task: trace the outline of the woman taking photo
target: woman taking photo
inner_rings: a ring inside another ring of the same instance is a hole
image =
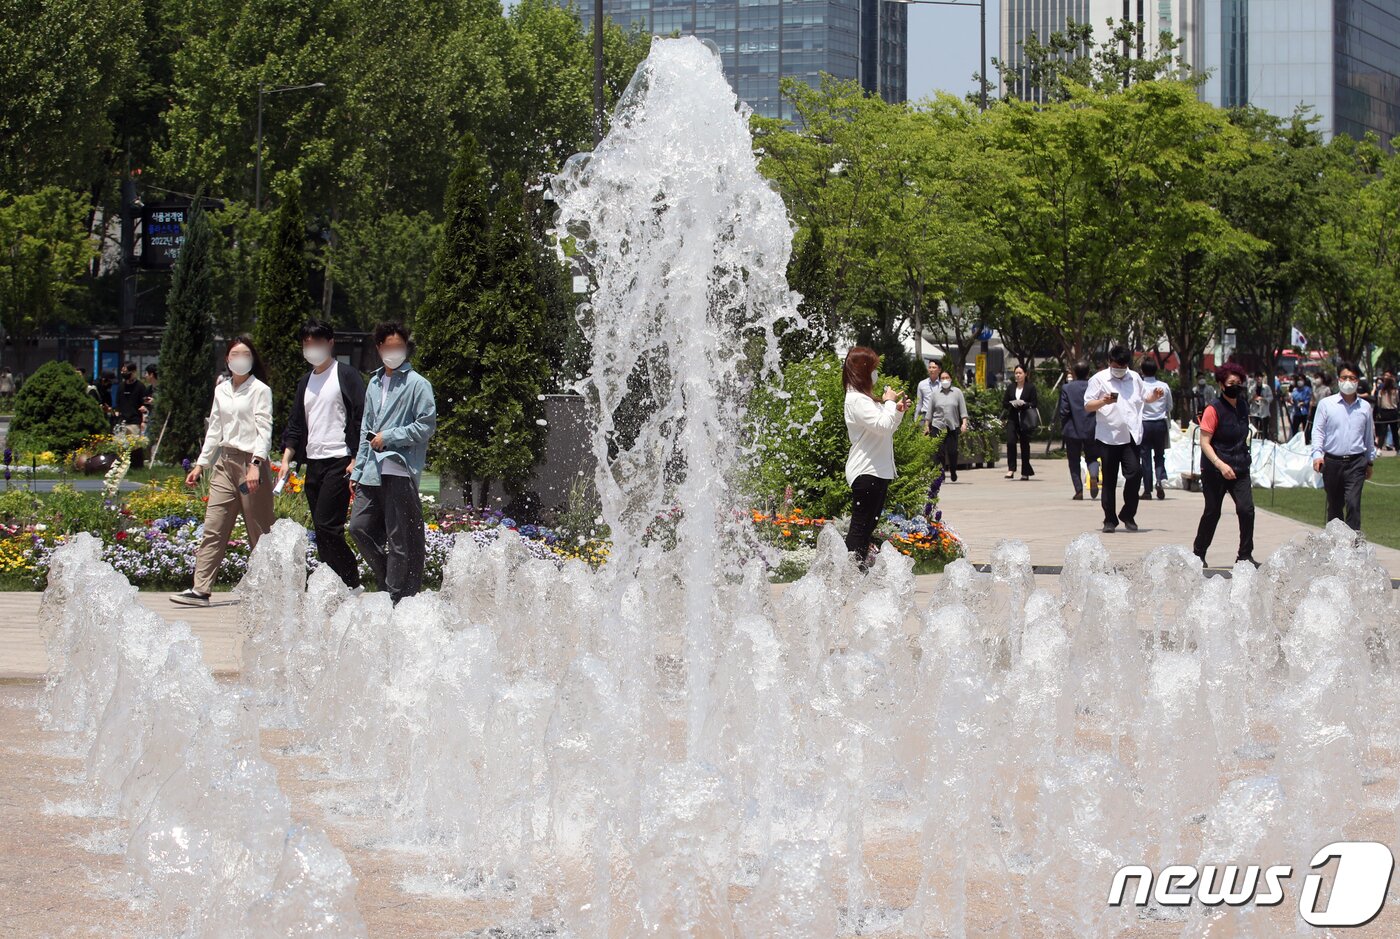
[[[1251,490],[1250,408],[1245,395],[1246,373],[1236,363],[1226,363],[1216,371],[1221,397],[1206,407],[1200,418],[1201,484],[1205,502],[1193,548],[1203,567],[1207,566],[1206,555],[1214,536],[1226,492],[1233,498],[1239,525],[1239,545],[1236,560],[1258,565],[1252,556],[1255,513]]]
[[[854,554],[862,572],[868,569],[868,556],[874,529],[884,506],[890,482],[896,475],[892,439],[909,404],[907,397],[889,386],[877,394],[879,356],[869,347],[857,346],[848,351],[843,368],[843,385],[845,389],[844,416],[851,445],[846,466],[846,478],[852,489],[853,501],[850,525],[845,542],[848,551]]]
[[[193,587],[171,597],[174,603],[192,606],[208,606],[212,588],[239,513],[243,516],[251,549],[274,522],[273,493],[268,464],[272,425],[272,397],[258,356],[248,336],[238,336],[227,345],[226,360],[231,377],[216,384],[203,449],[185,481],[193,488],[207,470],[211,474],[203,535],[196,552]]]
[[[1003,413],[1007,430],[1007,471],[1005,478],[1010,479],[1015,477],[1018,464],[1016,450],[1019,443],[1021,459],[1021,480],[1027,480],[1035,474],[1030,462],[1030,443],[1032,434],[1039,424],[1038,399],[1035,387],[1031,382],[1026,369],[1018,365],[1014,371],[1014,380],[1005,390],[1003,398]]]

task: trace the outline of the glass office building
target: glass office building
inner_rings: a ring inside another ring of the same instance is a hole
[[[739,96],[760,115],[793,119],[792,107],[780,98],[779,79],[790,75],[816,87],[823,72],[842,79],[859,80],[864,88],[894,103],[907,99],[907,6],[883,0],[637,0],[604,0],[605,15],[625,27],[635,24],[650,35],[693,35],[711,41],[720,49],[726,74]],[[593,4],[575,2],[586,29],[591,31]]]
[[[1199,0],[1001,0],[1000,59],[1014,70],[1016,77],[1009,85],[1008,92],[1024,100],[1041,100],[1041,95],[1028,78],[1024,64],[1024,43],[1032,35],[1044,43],[1056,32],[1064,32],[1070,21],[1094,26],[1093,47],[1105,42],[1110,34],[1110,24],[1133,23],[1142,25],[1139,46],[1134,50],[1125,50],[1141,55],[1153,55],[1157,49],[1160,35],[1164,32],[1180,40],[1177,55],[1188,60],[1193,53],[1194,19]],[[1082,47],[1080,54],[1087,54],[1091,49]]]
[[[1357,138],[1374,131],[1385,143],[1400,134],[1400,0],[1203,0],[1201,60],[1197,66],[1212,72],[1202,90],[1204,99],[1223,106],[1253,105],[1282,116],[1291,115],[1300,104],[1311,108],[1325,134],[1345,133]]]

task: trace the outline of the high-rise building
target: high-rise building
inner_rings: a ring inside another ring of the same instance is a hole
[[[760,115],[793,119],[792,106],[780,98],[779,79],[790,75],[816,87],[823,72],[841,79],[858,80],[867,91],[880,94],[886,101],[903,102],[907,95],[907,6],[888,0],[604,0],[604,15],[626,28],[634,24],[654,36],[693,35],[713,42],[720,50],[725,72],[740,97]],[[586,0],[575,4],[587,30],[591,30],[593,3]]]
[[[1178,39],[1180,59],[1209,76],[1200,91],[1203,99],[1223,107],[1253,105],[1281,116],[1291,115],[1300,104],[1313,109],[1325,134],[1345,133],[1357,138],[1372,130],[1385,142],[1400,134],[1400,0],[1002,0],[1001,59],[1023,75],[1008,89],[1024,99],[1039,97],[1024,78],[1022,45],[1032,32],[1043,41],[1072,20],[1094,24],[1096,44],[1107,38],[1108,21],[1144,23],[1145,51],[1150,52],[1157,36],[1166,31]]]
[[[1161,34],[1166,33],[1178,39],[1180,44],[1175,54],[1189,61],[1195,11],[1200,0],[1001,0],[1000,60],[1010,66],[1017,77],[1007,89],[1018,98],[1036,100],[1041,97],[1039,90],[1032,87],[1025,70],[1024,43],[1032,35],[1044,43],[1055,33],[1065,31],[1069,22],[1092,25],[1095,29],[1092,44],[1095,48],[1109,39],[1113,27],[1125,23],[1142,24],[1138,49],[1131,51],[1141,55],[1152,55],[1157,51]]]
[[[1202,55],[1198,67],[1212,72],[1201,92],[1206,100],[1226,107],[1250,104],[1285,117],[1301,104],[1311,108],[1326,135],[1342,133],[1358,138],[1371,130],[1387,143],[1400,133],[1400,4],[1394,0],[1202,0]]]

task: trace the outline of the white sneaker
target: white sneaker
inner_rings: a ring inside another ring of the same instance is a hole
[[[210,595],[200,593],[191,588],[187,589],[170,597],[171,601],[176,604],[197,607],[210,607]]]

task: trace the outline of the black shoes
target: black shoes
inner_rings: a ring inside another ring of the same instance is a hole
[[[1116,524],[1109,523],[1105,522],[1101,530],[1105,533],[1114,533],[1117,528]]]
[[[1082,491],[1077,491],[1072,497],[1072,501],[1083,501],[1084,495]]]
[[[1099,483],[1097,478],[1090,477],[1090,499],[1097,499],[1099,495]]]
[[[1236,563],[1243,562],[1249,563],[1251,565],[1256,569],[1261,567],[1261,564],[1251,556],[1247,556],[1236,558]]]
[[[1158,500],[1165,500],[1165,494],[1163,485],[1159,482],[1156,486],[1156,496]]]
[[[1134,532],[1138,531],[1139,527],[1134,520],[1124,519],[1120,519],[1127,531]]]

